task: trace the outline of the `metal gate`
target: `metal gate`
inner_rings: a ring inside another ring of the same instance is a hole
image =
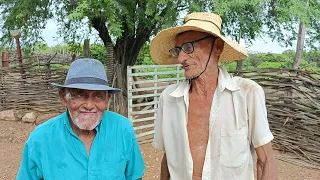
[[[133,124],[136,135],[138,139],[139,143],[146,143],[152,141],[154,132],[154,121],[157,117],[158,100],[161,93],[168,85],[176,83],[185,79],[183,74],[184,70],[181,69],[181,65],[143,65],[139,66],[127,66],[128,94],[128,117]]]

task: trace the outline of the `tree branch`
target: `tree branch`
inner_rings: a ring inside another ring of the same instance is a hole
[[[91,21],[93,27],[99,32],[99,36],[102,40],[105,46],[106,46],[107,43],[112,43],[111,38],[109,34],[108,29],[105,24],[106,24],[105,19],[102,17],[94,17]]]

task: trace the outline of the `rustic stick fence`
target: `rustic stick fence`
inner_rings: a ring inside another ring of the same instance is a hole
[[[30,111],[41,112],[62,112],[63,109],[59,100],[57,89],[53,87],[50,83],[53,82],[64,83],[65,76],[67,71],[66,67],[69,67],[65,64],[55,64],[55,67],[51,67],[46,61],[41,61],[36,63],[25,63],[22,65],[17,65],[4,68],[0,68],[0,96],[1,102],[0,107],[0,111],[13,109],[14,110]],[[24,77],[26,77],[25,79],[20,76],[22,76],[20,72],[21,67],[25,72]]]
[[[253,80],[257,82],[263,87],[266,94],[266,102],[270,127],[275,137],[273,142],[276,149],[281,151],[293,153],[293,156],[280,156],[277,158],[302,166],[306,166],[320,169],[320,76],[320,72],[311,72],[302,70],[288,69],[258,69],[247,71],[231,71],[232,74],[242,76]],[[178,64],[173,66],[138,66],[128,67],[128,118],[132,121],[140,143],[144,143],[151,142],[154,134],[154,121],[157,115],[157,103],[160,92],[170,84],[184,79],[181,73],[183,73]],[[159,75],[163,75],[164,73],[171,74],[171,78],[159,78]],[[158,71],[162,68],[169,68],[167,72]],[[139,77],[138,81],[133,81],[133,77]],[[138,70],[144,70],[144,73]],[[297,161],[297,159],[306,162]]]
[[[292,156],[280,156],[279,158],[285,161],[319,169],[320,165],[320,72],[311,72],[302,70],[284,69],[258,69],[249,71],[233,71],[232,74],[240,74],[244,77],[254,80],[264,87],[266,95],[266,102],[270,127],[275,137],[274,141],[274,146],[281,151],[294,153]],[[60,103],[57,90],[50,85],[51,82],[64,83],[65,76],[67,72],[67,66],[63,64],[53,66],[49,65],[50,61],[47,57],[36,62],[25,63],[21,66],[17,65],[6,68],[0,68],[0,111],[9,109],[22,110],[41,112],[63,112],[64,110]],[[157,116],[157,109],[158,99],[162,91],[169,85],[184,80],[183,71],[178,65],[174,66],[140,66],[128,67],[128,117],[132,122],[139,141],[143,143],[152,141],[154,130],[154,121]],[[21,67],[25,70],[26,79],[22,78],[20,72]],[[296,160],[304,160],[304,164]]]

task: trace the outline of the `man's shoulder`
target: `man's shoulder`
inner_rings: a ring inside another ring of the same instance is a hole
[[[59,115],[52,118],[48,120],[42,124],[38,125],[31,133],[29,137],[28,141],[38,140],[42,139],[48,136],[45,136],[45,134],[54,135],[52,134],[57,133],[57,130],[62,127],[59,125],[63,123],[63,119],[65,115],[65,113],[63,113]]]
[[[262,91],[263,93],[263,88],[256,82],[250,79],[236,76],[232,78],[233,82],[237,84],[236,85],[240,88],[240,91],[246,93],[246,94],[253,91],[257,91],[261,92]]]

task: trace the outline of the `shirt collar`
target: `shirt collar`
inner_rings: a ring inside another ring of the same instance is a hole
[[[239,88],[235,82],[234,82],[232,77],[224,68],[219,66],[218,69],[219,69],[218,82],[218,88],[221,93],[224,89],[227,89],[231,91],[235,91],[239,90]],[[181,97],[187,95],[189,91],[190,87],[190,85],[189,80],[186,80],[181,83],[179,83],[175,90],[168,95],[170,95],[174,97]]]
[[[240,89],[238,85],[234,82],[233,76],[228,73],[224,68],[219,66],[218,68],[219,68],[218,86],[218,87],[221,93],[225,88],[231,91],[236,91]]]
[[[181,83],[179,83],[175,90],[168,95],[170,95],[174,97],[181,97],[187,94],[188,94],[190,87],[190,85],[189,80],[186,80]]]

